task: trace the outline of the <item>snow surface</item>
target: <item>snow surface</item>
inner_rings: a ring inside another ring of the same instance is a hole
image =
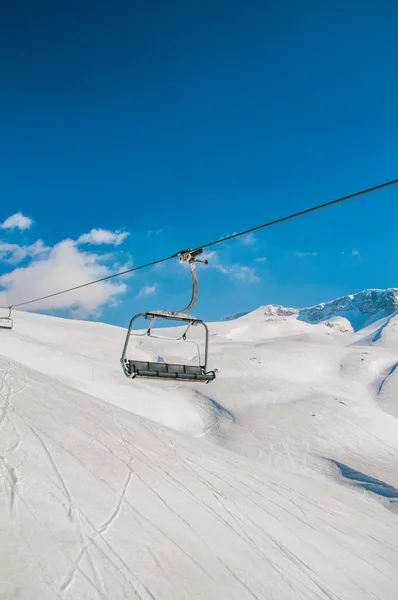
[[[360,329],[338,313],[316,324],[297,319],[297,311],[260,309],[234,320],[210,324],[211,344],[209,367],[218,367],[217,379],[209,385],[127,380],[119,363],[126,330],[112,326],[15,312],[13,331],[0,330],[0,413],[1,511],[0,599],[177,599],[370,599],[389,600],[398,596],[398,355],[397,316],[393,313]],[[143,338],[132,338],[130,356],[140,359],[195,360],[196,347]],[[166,329],[162,335],[172,336],[175,330]]]

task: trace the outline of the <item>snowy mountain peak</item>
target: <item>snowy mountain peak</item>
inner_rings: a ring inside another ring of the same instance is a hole
[[[283,317],[290,316],[297,314],[297,309],[289,308],[279,305],[268,305],[264,307],[264,315],[267,316],[273,317],[275,316],[279,316]]]
[[[341,297],[326,303],[322,303],[312,307],[300,309],[298,319],[311,323],[315,323],[339,316],[347,318],[356,330],[374,321],[392,314],[398,310],[398,288],[391,288],[386,290],[370,289],[354,294]]]
[[[297,315],[299,311],[297,309],[285,307],[281,305],[276,305],[271,304],[262,306],[254,312],[261,312],[261,314],[267,317],[284,317],[288,316]],[[222,321],[232,321],[251,314],[253,311],[242,312],[233,314],[223,318]]]
[[[314,306],[301,309],[289,308],[279,305],[270,304],[257,309],[256,313],[260,312],[263,317],[285,317],[294,316],[301,321],[313,324],[339,317],[347,319],[355,331],[385,317],[392,315],[398,310],[398,287],[384,290],[376,289],[368,289],[355,294],[350,294],[331,301],[318,304]],[[223,321],[231,321],[249,315],[250,311],[228,316]]]

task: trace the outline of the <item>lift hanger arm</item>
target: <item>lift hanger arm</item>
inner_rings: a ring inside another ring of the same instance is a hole
[[[203,250],[199,249],[194,251],[190,250],[186,250],[177,254],[180,256],[180,262],[189,262],[190,269],[192,278],[192,293],[190,302],[187,307],[179,312],[184,313],[189,313],[191,309],[195,306],[197,300],[198,294],[198,281],[196,269],[195,262],[200,262],[204,264],[208,264],[208,260],[201,260],[196,257],[201,254],[202,254]]]

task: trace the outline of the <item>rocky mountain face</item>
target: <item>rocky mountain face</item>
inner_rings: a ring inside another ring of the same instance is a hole
[[[298,311],[299,318],[310,323],[315,323],[338,316],[342,316],[347,318],[351,315],[356,315],[366,321],[371,320],[376,314],[378,318],[391,315],[398,310],[398,287],[385,290],[365,290],[356,294],[345,296],[332,301],[307,308]]]
[[[314,324],[322,321],[329,320],[335,317],[343,317],[348,319],[352,324],[355,330],[373,321],[394,314],[398,309],[398,288],[391,288],[385,290],[371,289],[338,298],[332,301],[301,309],[288,308],[278,305],[267,305],[258,310],[260,313],[262,310],[265,317],[286,317],[296,315],[299,320]],[[226,317],[225,321],[233,320],[251,314],[248,312],[242,312]]]

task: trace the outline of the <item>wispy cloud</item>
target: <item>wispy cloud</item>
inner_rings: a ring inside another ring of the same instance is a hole
[[[250,233],[245,235],[240,238],[241,243],[246,246],[252,246],[257,242],[257,238],[256,237],[253,233]]]
[[[316,252],[296,252],[296,255],[299,257],[317,257],[318,255],[318,253]]]
[[[226,275],[230,275],[240,282],[243,283],[250,283],[259,282],[261,279],[252,267],[247,266],[236,263],[228,265],[221,263],[217,251],[207,251],[202,254],[201,259],[208,260],[209,266],[214,268]]]
[[[255,262],[259,263],[263,263],[267,261],[267,257],[259,257],[255,259]]]
[[[352,251],[352,256],[360,256],[360,252],[356,249],[354,248]]]
[[[155,283],[154,285],[150,286],[144,286],[140,291],[137,296],[138,298],[145,297],[151,295],[156,292],[157,286]]]
[[[0,226],[3,229],[10,229],[8,230],[19,229],[21,232],[28,229],[33,225],[33,221],[30,217],[24,216],[20,211],[11,216],[6,219]]]
[[[234,276],[235,275],[236,279],[242,283],[253,283],[260,282],[261,278],[257,276],[253,268],[247,266],[235,265],[233,271]]]
[[[101,229],[93,229],[88,233],[84,234],[79,237],[76,243],[79,244],[101,245],[103,244],[108,245],[118,246],[129,236],[128,232],[113,231]]]
[[[161,228],[157,230],[148,230],[145,236],[145,239],[147,239],[152,236],[156,236],[160,235],[163,231],[163,229]]]
[[[50,248],[45,245],[42,240],[38,240],[33,244],[26,246],[8,243],[0,240],[0,261],[13,264],[20,262],[27,257],[34,257],[45,254],[50,251]]]
[[[211,251],[205,250],[198,258],[201,260],[208,261],[210,265],[213,263],[218,263],[219,259],[218,258],[218,254],[216,251],[210,250]]]

